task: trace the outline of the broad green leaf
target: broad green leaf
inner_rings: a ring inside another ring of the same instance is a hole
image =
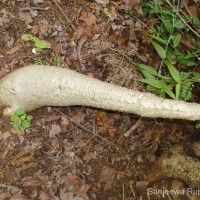
[[[23,122],[22,120],[22,127],[26,128],[25,129],[30,127],[30,122],[28,120],[24,120]]]
[[[175,22],[174,27],[178,29],[186,28],[185,27],[185,26],[181,20],[179,20]]]
[[[147,71],[140,69],[140,70],[145,78],[148,79],[157,79]]]
[[[19,127],[20,131],[25,131],[23,130],[27,129],[21,126]]]
[[[12,126],[14,129],[19,129],[19,127],[17,123],[13,123]]]
[[[15,114],[11,116],[11,121],[14,122],[19,122],[20,120],[19,116]]]
[[[155,76],[159,76],[159,73],[152,67],[144,64],[134,63],[133,62],[134,65],[142,70],[146,71],[151,74]]]
[[[166,85],[163,81],[151,79],[138,79],[138,81],[145,83],[152,86],[156,88],[160,88],[164,89],[166,86]]]
[[[165,90],[165,91],[172,99],[176,99],[175,95],[174,94],[170,89],[166,87]]]
[[[42,40],[37,37],[30,34],[23,34],[22,37],[23,40],[26,41],[31,41],[35,43],[35,46],[39,52],[41,49],[47,48],[51,48],[51,44],[47,42],[44,40]]]
[[[159,42],[162,44],[167,45],[167,42],[161,38],[157,36],[153,35],[149,35],[150,37]]]
[[[26,119],[26,114],[24,114],[20,117],[22,122],[24,120]]]
[[[168,68],[169,71],[173,79],[178,83],[180,83],[181,80],[180,75],[180,74],[177,69],[173,66],[171,62],[167,60],[164,61],[164,62]]]
[[[27,117],[28,122],[29,120],[30,122],[33,118],[33,116],[29,115]]]
[[[176,85],[175,92],[176,96],[176,100],[180,99],[179,98],[180,91],[181,85],[182,84],[178,83]]]
[[[178,46],[180,43],[181,39],[181,35],[179,32],[178,35],[177,33],[173,39],[173,46],[174,48]]]
[[[198,17],[194,16],[192,16],[192,21],[193,25],[195,25],[200,26],[200,21]]]
[[[16,114],[20,116],[21,115],[25,114],[25,109],[23,108],[19,108],[16,110]]]
[[[162,17],[160,17],[161,21],[163,22],[164,26],[169,33],[172,34],[174,32],[174,28],[172,24],[170,19],[165,19]]]
[[[151,42],[159,56],[160,56],[161,59],[165,60],[166,58],[166,51],[162,48],[164,47],[162,47],[157,43],[153,41]]]

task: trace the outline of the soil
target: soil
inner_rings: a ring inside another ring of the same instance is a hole
[[[0,200],[23,200],[27,199],[48,200],[85,200],[92,199],[103,200],[168,199],[168,196],[151,195],[147,194],[147,188],[173,189],[173,177],[156,180],[151,176],[157,169],[157,161],[163,153],[171,153],[171,147],[177,144],[187,147],[188,142],[199,140],[199,131],[195,127],[195,122],[179,120],[153,119],[140,118],[139,116],[85,107],[46,107],[38,109],[28,114],[34,116],[30,128],[23,132],[12,128],[11,120],[1,115],[0,120]],[[46,64],[64,66],[82,73],[108,82],[139,91],[145,91],[145,86],[134,79],[142,76],[139,71],[131,65],[130,60],[137,62],[145,62],[156,68],[160,65],[159,57],[150,45],[147,36],[148,30],[144,23],[150,25],[151,21],[142,17],[140,3],[131,6],[135,17],[123,14],[124,6],[130,5],[124,1],[108,1],[100,0],[96,1],[76,0],[63,1],[57,0],[22,0],[14,1],[0,2],[0,77],[4,76],[11,71],[29,64]],[[50,43],[52,47],[35,54],[33,50],[35,44],[30,41],[23,41],[21,37],[24,33],[31,34]],[[193,98],[197,99],[195,93]]]

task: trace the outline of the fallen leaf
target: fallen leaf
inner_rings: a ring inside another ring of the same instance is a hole
[[[10,20],[6,18],[2,17],[0,17],[0,26],[2,26],[6,23],[10,23]]]
[[[39,20],[38,25],[34,25],[32,28],[32,29],[31,33],[35,35],[38,35],[40,39],[43,39],[47,37],[52,31],[51,26],[50,26],[48,21],[45,19],[44,19],[40,21]]]
[[[22,45],[18,45],[20,46],[16,46],[11,49],[10,50],[6,52],[6,54],[11,55],[17,52],[18,51],[22,48]]]
[[[29,12],[25,11],[19,11],[19,13],[18,14],[20,19],[28,23],[29,24],[33,22],[33,20]]]
[[[113,185],[116,173],[116,170],[113,168],[107,167],[109,166],[104,166],[101,171],[99,177],[99,181],[100,183],[105,182],[106,184],[104,188],[104,191],[108,191],[112,189],[112,185]]]
[[[99,26],[98,28],[96,21],[97,22],[96,16],[93,13],[85,11],[82,11],[80,16],[79,18],[80,24],[79,22],[78,30],[79,30],[77,35],[78,39],[81,37],[90,37],[94,35],[99,30]]]
[[[141,3],[141,0],[123,0],[124,4],[125,2],[125,7],[124,8],[125,10],[129,10],[138,5]]]
[[[77,123],[80,124],[84,122],[84,117],[85,119],[86,114],[81,111],[78,111],[76,115],[74,115],[72,119]]]
[[[54,44],[52,45],[52,49],[55,55],[56,56],[57,56],[61,55],[62,49],[62,45],[59,43]]]
[[[59,134],[61,131],[61,127],[58,125],[52,125],[50,130],[49,133],[49,137],[52,138]]]
[[[148,181],[136,181],[136,188],[139,193],[140,191],[140,194],[143,194],[146,190],[147,192],[147,187],[149,183]]]

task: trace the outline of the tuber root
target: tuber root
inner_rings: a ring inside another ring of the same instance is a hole
[[[92,78],[71,70],[54,66],[36,65],[32,65],[23,67],[8,74],[0,80],[0,104],[4,109],[4,115],[12,115],[18,107],[22,107],[26,109],[27,112],[43,106],[69,106],[76,105],[89,106],[106,109],[137,114],[146,117],[176,118],[179,119],[196,120],[200,120],[200,105],[195,103],[187,103],[182,101],[168,100],[149,93],[144,93],[124,88]]]

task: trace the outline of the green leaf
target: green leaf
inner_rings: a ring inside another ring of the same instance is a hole
[[[169,71],[173,79],[178,83],[180,83],[181,80],[180,75],[180,74],[177,69],[173,66],[171,62],[167,60],[164,61],[164,62],[168,68]]]
[[[37,48],[37,51],[41,51],[41,49],[47,48],[51,48],[51,44],[47,42],[44,40],[42,40],[37,37],[30,34],[23,34],[22,37],[23,40],[26,41],[31,41],[35,43],[35,47]]]
[[[167,42],[158,36],[154,35],[147,35],[149,36],[155,40],[161,43],[162,44],[167,45]]]
[[[179,83],[176,84],[175,92],[176,96],[176,100],[180,99],[179,98],[180,91],[181,87],[181,84]]]
[[[151,42],[157,52],[161,59],[165,60],[166,58],[166,51],[157,43],[153,41]]]
[[[140,69],[140,70],[145,78],[148,79],[157,79],[147,71]]]
[[[192,21],[193,25],[195,25],[199,26],[200,25],[200,21],[198,17],[194,16],[192,16]]]
[[[22,120],[22,127],[25,128],[25,129],[30,127],[30,122],[28,120],[24,120],[23,122]]]
[[[23,130],[27,129],[21,126],[19,127],[20,131],[25,131]]]
[[[167,87],[166,86],[165,91],[172,99],[176,99],[176,98],[173,92]]]
[[[154,79],[138,79],[139,81],[147,84],[152,86],[156,88],[162,88],[162,89],[166,87],[166,84],[162,81]]]
[[[29,120],[30,122],[33,118],[33,116],[29,115],[27,117],[28,122]]]
[[[21,117],[21,121],[25,120],[26,118],[26,114],[22,114],[24,115],[21,115],[20,119]]]
[[[198,121],[200,120],[196,121],[195,129],[196,127],[196,129],[200,129],[200,121]]]
[[[19,127],[17,123],[13,123],[12,126],[14,129],[19,129]]]
[[[162,17],[160,17],[161,21],[163,22],[164,26],[169,33],[171,34],[175,31],[174,30],[173,24],[172,24],[170,19],[165,19]]]
[[[19,116],[15,114],[11,116],[11,121],[14,122],[19,122],[20,120]]]
[[[134,63],[135,66],[139,68],[141,69],[139,70],[143,70],[146,71],[152,75],[157,76],[159,76],[159,73],[152,67],[144,64]]]
[[[20,116],[21,115],[25,114],[25,109],[23,108],[19,108],[16,110],[16,114]]]
[[[179,20],[175,22],[174,27],[178,29],[182,29],[186,27],[185,26],[184,23],[180,20]]]
[[[181,39],[181,35],[179,32],[178,35],[177,33],[173,39],[173,46],[174,48],[178,46],[180,43]]]

